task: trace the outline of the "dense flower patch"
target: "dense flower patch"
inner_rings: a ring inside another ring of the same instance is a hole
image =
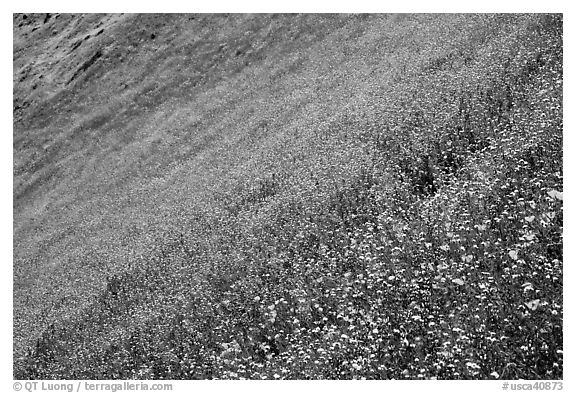
[[[460,32],[470,23],[469,34],[453,35],[453,41],[439,42],[393,29],[399,36],[385,37],[387,43],[394,42],[389,58],[390,85],[369,85],[344,108],[301,137],[301,151],[291,150],[282,157],[282,146],[274,146],[251,164],[267,168],[213,197],[222,209],[208,213],[177,233],[146,258],[135,260],[127,271],[110,277],[106,288],[81,315],[46,330],[15,373],[17,378],[261,379],[352,378],[385,379],[554,379],[563,377],[562,317],[563,313],[562,18],[558,16],[505,16],[483,15],[459,19],[452,27]],[[431,16],[397,23],[408,31],[421,26],[432,38],[444,28]],[[300,166],[297,153],[308,159]]]

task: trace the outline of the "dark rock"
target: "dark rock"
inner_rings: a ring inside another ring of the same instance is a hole
[[[76,41],[78,42],[74,43],[70,51],[71,52],[78,48],[82,43],[82,41]]]
[[[101,51],[99,50],[94,53],[94,55],[80,66],[71,78],[67,83],[68,84],[74,80],[80,73],[85,71],[97,61],[103,55]]]

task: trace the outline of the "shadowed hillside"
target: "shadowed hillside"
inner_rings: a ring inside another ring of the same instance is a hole
[[[14,284],[14,377],[19,379],[370,378],[554,379],[563,377],[562,220],[562,16],[556,15],[182,15],[14,14],[13,18]]]

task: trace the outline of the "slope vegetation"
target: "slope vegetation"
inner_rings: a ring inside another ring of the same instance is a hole
[[[562,379],[563,254],[562,249],[562,16],[552,15],[52,15],[14,15],[14,376],[19,379],[362,378]]]

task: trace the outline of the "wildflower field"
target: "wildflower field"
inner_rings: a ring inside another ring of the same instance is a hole
[[[14,15],[14,378],[23,379],[557,379],[563,378],[563,22],[561,15],[112,15],[52,15]]]

